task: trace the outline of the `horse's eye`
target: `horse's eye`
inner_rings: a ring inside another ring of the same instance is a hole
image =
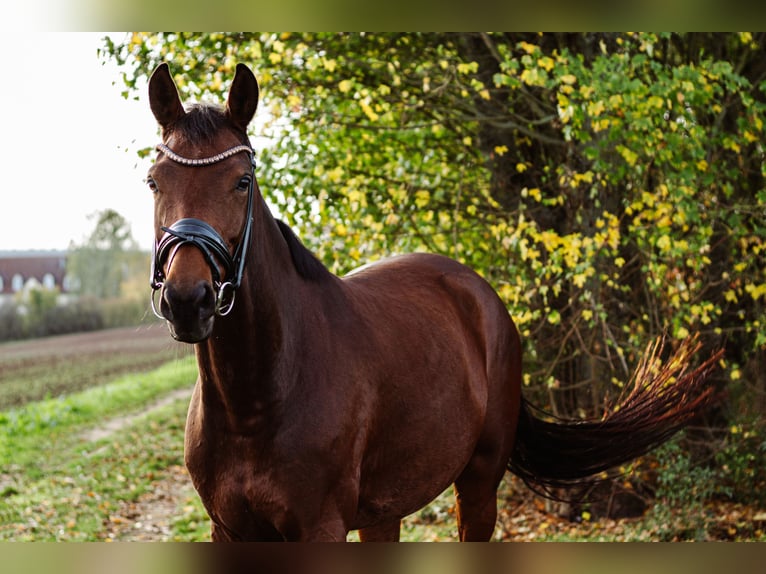
[[[156,182],[150,177],[146,178],[146,183],[150,190],[154,193],[158,192],[158,187]]]
[[[250,186],[251,179],[250,176],[243,176],[239,181],[236,188],[237,191],[248,191]]]

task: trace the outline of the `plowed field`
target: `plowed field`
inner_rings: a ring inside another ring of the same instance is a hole
[[[192,352],[191,346],[174,342],[163,324],[148,325],[52,337],[34,340],[0,344],[0,410],[22,405],[26,403],[77,391],[106,382],[122,374],[150,370],[162,364]]]

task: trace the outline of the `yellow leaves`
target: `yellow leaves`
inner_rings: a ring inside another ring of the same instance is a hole
[[[658,249],[662,252],[667,252],[670,250],[671,244],[670,238],[667,234],[662,236],[657,240],[656,245]]]
[[[593,87],[589,86],[581,86],[580,90],[580,93],[585,100],[589,99],[590,97],[594,92],[595,91]]]
[[[337,66],[337,62],[335,59],[331,59],[323,58],[322,61],[323,68],[327,71],[331,73],[332,73],[336,70]]]
[[[594,173],[590,170],[583,173],[575,173],[572,179],[573,183],[573,187],[579,186],[580,182],[593,183]]]
[[[592,117],[597,117],[605,110],[605,105],[603,101],[599,100],[597,101],[588,103],[587,108],[587,114]]]
[[[762,297],[766,298],[766,283],[760,285],[748,284],[744,287],[745,291],[756,301]]]
[[[616,147],[617,150],[629,165],[630,167],[634,167],[638,159],[638,154],[634,152],[625,146],[621,144]]]
[[[577,79],[574,75],[570,74],[565,74],[560,77],[560,81],[565,84],[570,85],[572,85],[576,83]]]
[[[746,45],[751,49],[758,49],[759,45],[757,41],[754,40],[751,32],[740,32],[739,37],[742,44]]]
[[[502,156],[509,151],[508,147],[504,145],[500,146],[496,146],[494,147],[494,151],[497,155]]]
[[[723,144],[725,148],[735,152],[735,153],[740,154],[741,152],[741,148],[739,144],[730,138],[725,138]]]
[[[337,166],[331,170],[325,172],[325,174],[329,180],[333,183],[339,183],[343,177],[344,171],[342,167]]]
[[[563,123],[567,123],[571,120],[574,115],[575,108],[569,102],[568,98],[559,93],[557,96],[559,102],[557,106],[557,110],[559,117]]]
[[[286,99],[287,107],[293,110],[297,110],[300,108],[301,100],[300,96],[294,93],[290,93]]]
[[[609,97],[609,100],[608,100],[610,108],[614,109],[618,109],[623,106],[624,99],[621,94],[617,94]]]
[[[552,70],[554,66],[554,61],[550,57],[546,56],[545,57],[538,59],[537,62],[538,67],[542,68],[548,72]]]
[[[650,96],[647,101],[647,105],[654,108],[661,109],[665,106],[665,101],[661,98],[657,96]]]
[[[401,218],[400,218],[398,214],[392,212],[392,213],[387,214],[387,215],[385,219],[385,224],[390,226],[395,225],[399,222]]]
[[[597,133],[606,130],[611,124],[611,120],[608,118],[602,118],[592,123],[593,131]]]
[[[401,203],[405,201],[407,197],[407,190],[402,187],[388,187],[388,192],[393,201],[397,203]]]
[[[521,191],[521,196],[525,198],[530,197],[539,203],[542,199],[540,188],[535,188],[529,189],[525,187]]]
[[[518,47],[524,51],[528,54],[533,54],[539,49],[536,45],[528,43],[529,42],[521,41],[523,42],[519,42]]]
[[[338,83],[338,89],[339,89],[341,93],[348,93],[353,87],[353,83],[350,79],[345,79]]]
[[[586,281],[588,277],[588,273],[577,273],[572,278],[572,282],[576,287],[581,288],[584,286]],[[588,270],[592,271],[592,268],[588,268]]]
[[[374,111],[370,104],[369,98],[365,98],[359,102],[360,107],[369,120],[374,122],[378,120],[380,116]]]
[[[430,199],[430,192],[426,190],[418,190],[415,194],[415,203],[418,208],[423,208],[429,203]]]
[[[538,68],[533,68],[529,69],[524,69],[520,76],[521,81],[526,84],[531,86],[535,86],[544,87],[547,76],[543,70],[543,72]]]

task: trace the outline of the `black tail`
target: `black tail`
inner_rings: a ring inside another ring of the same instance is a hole
[[[690,359],[702,346],[695,339],[686,340],[663,365],[659,358],[665,346],[662,340],[650,344],[628,386],[629,393],[600,420],[565,420],[552,417],[523,400],[518,426],[515,446],[507,468],[525,481],[530,488],[545,495],[550,495],[550,488],[566,487],[583,482],[592,482],[598,474],[639,457],[667,440],[709,405],[720,397],[712,387],[703,388],[705,380],[722,356],[724,351],[719,350],[694,370],[689,370]]]

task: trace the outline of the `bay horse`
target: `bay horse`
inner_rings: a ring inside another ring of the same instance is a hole
[[[197,104],[184,108],[166,62],[155,69],[149,81],[150,107],[160,127],[162,140],[146,181],[154,196],[155,246],[151,279],[153,308],[167,323],[174,339],[194,344],[199,375],[191,398],[185,432],[185,464],[211,519],[213,541],[345,540],[350,531],[359,530],[360,540],[399,540],[400,519],[424,506],[454,483],[460,540],[490,540],[496,524],[496,490],[507,469],[534,487],[563,487],[635,458],[670,437],[711,401],[711,393],[701,385],[720,355],[712,356],[696,369],[686,367],[696,349],[684,346],[685,352],[658,369],[655,349],[637,373],[633,392],[602,420],[568,421],[549,419],[521,397],[522,361],[519,334],[503,303],[490,285],[471,269],[447,257],[420,253],[397,256],[362,268],[342,278],[330,273],[267,207],[256,182],[254,153],[246,132],[258,105],[259,87],[249,67],[238,64],[224,107]]]

